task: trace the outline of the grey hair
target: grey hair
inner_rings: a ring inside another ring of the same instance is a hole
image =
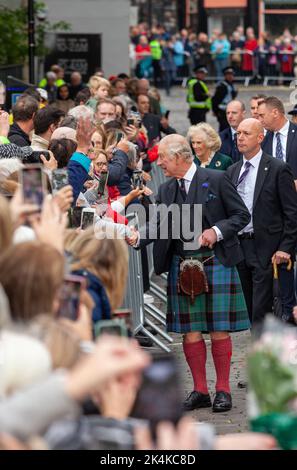
[[[192,162],[193,160],[193,156],[190,145],[185,141],[184,143],[179,142],[175,142],[169,143],[167,149],[169,156],[169,158],[173,158],[178,155],[182,156],[183,159],[187,162]]]
[[[51,71],[50,71],[46,73],[46,78],[51,79],[55,79],[56,81],[57,77],[57,76],[55,72]]]
[[[70,116],[74,117],[77,122],[81,117],[85,119],[88,118],[90,118],[92,122],[94,119],[94,111],[89,107],[84,105],[80,105],[73,108],[68,112],[68,116]]]
[[[0,159],[0,180],[4,180],[10,176],[13,173],[18,171],[24,167],[23,163],[17,158],[2,158],[4,159]]]
[[[219,135],[208,123],[203,122],[199,123],[199,124],[191,126],[190,127],[188,131],[187,137],[189,141],[190,142],[195,135],[199,134],[203,134],[204,139],[207,146],[211,151],[216,152],[221,148],[222,143],[221,139]]]
[[[128,162],[127,166],[131,169],[135,169],[137,162],[137,154],[135,145],[131,142],[128,142],[129,149],[128,150],[127,154],[128,158]]]

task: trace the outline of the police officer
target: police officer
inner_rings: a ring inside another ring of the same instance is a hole
[[[212,99],[212,108],[215,115],[219,123],[219,133],[228,127],[229,127],[226,116],[226,110],[228,103],[235,99],[237,95],[237,91],[236,91],[233,83],[234,79],[234,71],[233,67],[227,67],[223,69],[224,79],[218,84],[216,88],[215,93]]]
[[[187,101],[189,105],[189,114],[188,114],[191,124],[194,125],[206,121],[206,116],[207,112],[211,109],[211,100],[208,88],[204,81],[207,73],[208,73],[207,69],[203,66],[196,66],[194,69],[195,77],[190,78],[187,83],[188,94],[187,95]]]
[[[162,80],[162,71],[161,66],[162,52],[162,48],[160,42],[157,37],[158,36],[153,36],[151,41],[150,42],[151,56],[152,60],[153,74],[154,82],[154,86],[157,87],[160,81],[161,83]]]

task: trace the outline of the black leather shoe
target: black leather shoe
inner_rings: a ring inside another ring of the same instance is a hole
[[[230,394],[226,392],[222,391],[216,393],[215,398],[213,404],[213,412],[223,412],[231,410],[232,406],[232,399]]]
[[[192,391],[188,396],[185,401],[184,400],[183,407],[184,411],[188,411],[200,408],[204,408],[211,407],[211,400],[209,394],[203,394],[197,391]]]

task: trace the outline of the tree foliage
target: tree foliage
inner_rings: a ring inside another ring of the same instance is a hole
[[[28,55],[28,23],[27,8],[23,6],[15,9],[11,9],[0,5],[0,65],[23,64],[26,62]],[[46,55],[47,51],[44,45],[45,34],[48,32],[59,31],[65,31],[70,30],[70,25],[64,21],[60,21],[56,23],[51,23],[46,19],[42,21],[37,21],[38,12],[44,10],[45,6],[44,2],[35,2],[35,11],[36,19],[35,30],[36,56],[43,57]]]

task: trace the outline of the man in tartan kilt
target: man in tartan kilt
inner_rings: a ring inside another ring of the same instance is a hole
[[[157,215],[140,234],[140,247],[154,241],[154,265],[156,274],[168,272],[167,330],[183,334],[183,350],[193,377],[194,389],[186,399],[183,406],[187,410],[213,406],[213,412],[227,411],[232,408],[229,379],[232,350],[232,345],[229,333],[249,329],[250,325],[245,302],[236,266],[243,258],[237,234],[250,220],[249,212],[228,177],[222,172],[197,167],[194,162],[190,146],[185,138],[177,134],[164,137],[159,144],[159,155],[157,164],[161,167],[165,175],[173,178],[160,186],[156,202],[169,207],[176,203],[182,211],[190,208],[189,216],[194,218],[194,205],[202,204],[202,232],[195,250],[188,251],[182,234],[174,240],[173,229],[174,222],[168,217],[165,223],[168,224],[168,238],[162,237],[162,226],[165,220]],[[197,259],[203,263],[209,290],[195,297],[194,303],[190,296],[178,290],[181,261],[188,258]],[[207,332],[211,335],[212,353],[217,376],[216,393],[212,406],[206,379],[206,345],[202,335]],[[152,240],[152,224],[157,227],[157,238]],[[136,244],[136,238],[130,240],[130,244]]]

